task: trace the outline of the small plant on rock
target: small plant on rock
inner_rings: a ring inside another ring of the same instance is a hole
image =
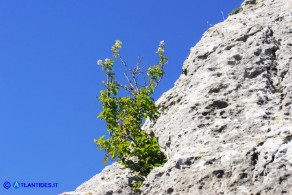
[[[141,177],[141,181],[134,184],[134,188],[139,188],[145,178],[153,168],[163,165],[167,161],[166,156],[162,153],[157,139],[152,131],[149,133],[142,129],[143,122],[146,120],[156,121],[159,116],[159,112],[154,100],[151,96],[164,75],[164,67],[167,63],[168,59],[164,54],[164,41],[160,42],[157,52],[159,59],[158,63],[148,68],[147,72],[143,71],[143,67],[140,66],[141,58],[139,58],[136,66],[131,69],[121,56],[122,41],[117,40],[112,47],[112,58],[108,58],[103,61],[98,59],[98,63],[106,75],[107,80],[102,82],[106,89],[100,91],[99,101],[102,103],[103,108],[98,117],[106,122],[106,128],[111,138],[105,139],[103,135],[98,139],[94,141],[100,149],[104,149],[106,153],[104,160],[105,164],[109,158],[116,160],[124,166],[133,170]],[[114,70],[114,64],[119,62],[124,66],[125,70],[123,74],[127,82],[124,84],[117,80]],[[138,77],[144,74],[144,82],[142,86],[138,81]],[[120,94],[128,94],[123,96]]]
[[[229,13],[229,16],[237,14],[243,11],[243,9],[244,8],[240,7],[235,9]]]

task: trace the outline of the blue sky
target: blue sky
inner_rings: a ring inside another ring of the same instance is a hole
[[[57,1],[33,0],[0,0],[0,107],[0,195],[32,195],[36,194],[49,195],[73,190],[83,182],[87,180],[103,169],[103,158],[104,152],[98,150],[93,140],[101,135],[105,134],[105,123],[96,118],[101,109],[101,105],[96,99],[102,87],[101,82],[103,74],[95,61],[112,56],[110,49],[116,39],[123,40],[123,55],[129,63],[134,63],[137,56],[143,56],[145,64],[153,64],[157,58],[155,52],[160,40],[165,40],[166,46],[166,54],[169,58],[169,63],[166,68],[166,74],[155,95],[155,100],[164,92],[172,87],[174,83],[181,73],[182,65],[189,52],[190,47],[196,44],[207,29],[207,23],[215,24],[223,20],[221,10],[226,18],[229,12],[241,4],[243,0],[182,0],[178,1],[166,0],[150,0],[144,1],[124,0],[61,0]],[[35,182],[47,182],[58,183],[58,188],[36,188],[4,189],[3,185],[4,181]]]

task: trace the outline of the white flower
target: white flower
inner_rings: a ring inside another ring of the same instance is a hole
[[[160,40],[159,46],[156,53],[163,53],[164,51],[164,40],[162,40],[161,42]]]
[[[102,60],[98,60],[97,63],[98,65],[102,65],[103,64]]]
[[[115,43],[116,46],[121,46],[122,42],[120,40],[116,40]]]
[[[163,53],[164,52],[163,48],[159,47],[156,53]]]
[[[110,61],[110,59],[108,58],[106,58],[105,61],[106,62]]]

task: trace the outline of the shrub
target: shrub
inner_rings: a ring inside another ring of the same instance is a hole
[[[168,58],[164,56],[164,41],[160,42],[157,52],[159,56],[159,62],[155,65],[149,67],[147,71],[143,71],[143,67],[140,66],[141,58],[139,58],[137,65],[133,68],[129,67],[122,57],[120,51],[122,47],[122,42],[117,40],[112,47],[113,56],[109,59],[102,60],[98,60],[98,63],[102,68],[106,75],[107,80],[102,82],[106,89],[100,91],[99,101],[102,103],[103,108],[98,117],[106,122],[106,128],[111,137],[105,140],[103,135],[95,142],[100,149],[104,149],[106,153],[104,160],[105,164],[109,158],[116,160],[124,166],[133,170],[140,176],[142,181],[149,173],[154,168],[162,165],[167,161],[166,156],[162,153],[157,139],[152,131],[149,133],[142,129],[143,122],[147,119],[155,122],[159,116],[159,112],[154,100],[151,96],[164,75],[164,66],[167,64]],[[124,66],[125,70],[124,75],[128,83],[123,84],[115,79],[114,64],[117,60]],[[147,80],[145,79],[143,86],[138,81],[138,77],[142,75],[146,76],[147,72]],[[142,182],[137,182],[134,186],[138,189]],[[122,89],[124,93],[119,93]],[[120,94],[128,94],[123,96]]]

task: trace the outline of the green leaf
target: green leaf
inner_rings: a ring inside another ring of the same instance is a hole
[[[99,101],[102,103],[102,110],[97,117],[106,122],[106,127],[111,138],[104,140],[104,135],[97,140],[94,140],[98,147],[106,151],[106,155],[104,159],[105,164],[109,158],[113,159],[117,158],[120,163],[126,167],[130,168],[143,178],[147,176],[154,167],[163,165],[167,160],[164,154],[161,152],[159,144],[153,132],[149,134],[144,130],[142,128],[143,122],[147,119],[154,121],[159,117],[159,111],[155,104],[153,96],[151,97],[164,74],[164,66],[167,62],[168,59],[164,55],[165,50],[164,45],[164,41],[160,43],[158,51],[159,56],[159,60],[156,65],[151,66],[147,69],[148,83],[146,85],[139,83],[133,86],[134,82],[132,79],[126,86],[116,79],[114,68],[115,63],[114,59],[118,58],[126,68],[125,72],[129,75],[135,74],[132,69],[127,67],[120,54],[122,46],[122,41],[116,41],[112,48],[113,55],[113,59],[107,59],[101,64],[102,68],[108,80],[103,82],[105,89],[100,91]],[[120,90],[125,89],[126,93],[130,92],[130,96],[121,96]],[[141,180],[141,183],[137,183],[138,188],[142,184],[143,180]],[[144,86],[137,90],[136,86]],[[131,78],[127,78],[128,82]],[[134,160],[129,160],[133,158]]]

